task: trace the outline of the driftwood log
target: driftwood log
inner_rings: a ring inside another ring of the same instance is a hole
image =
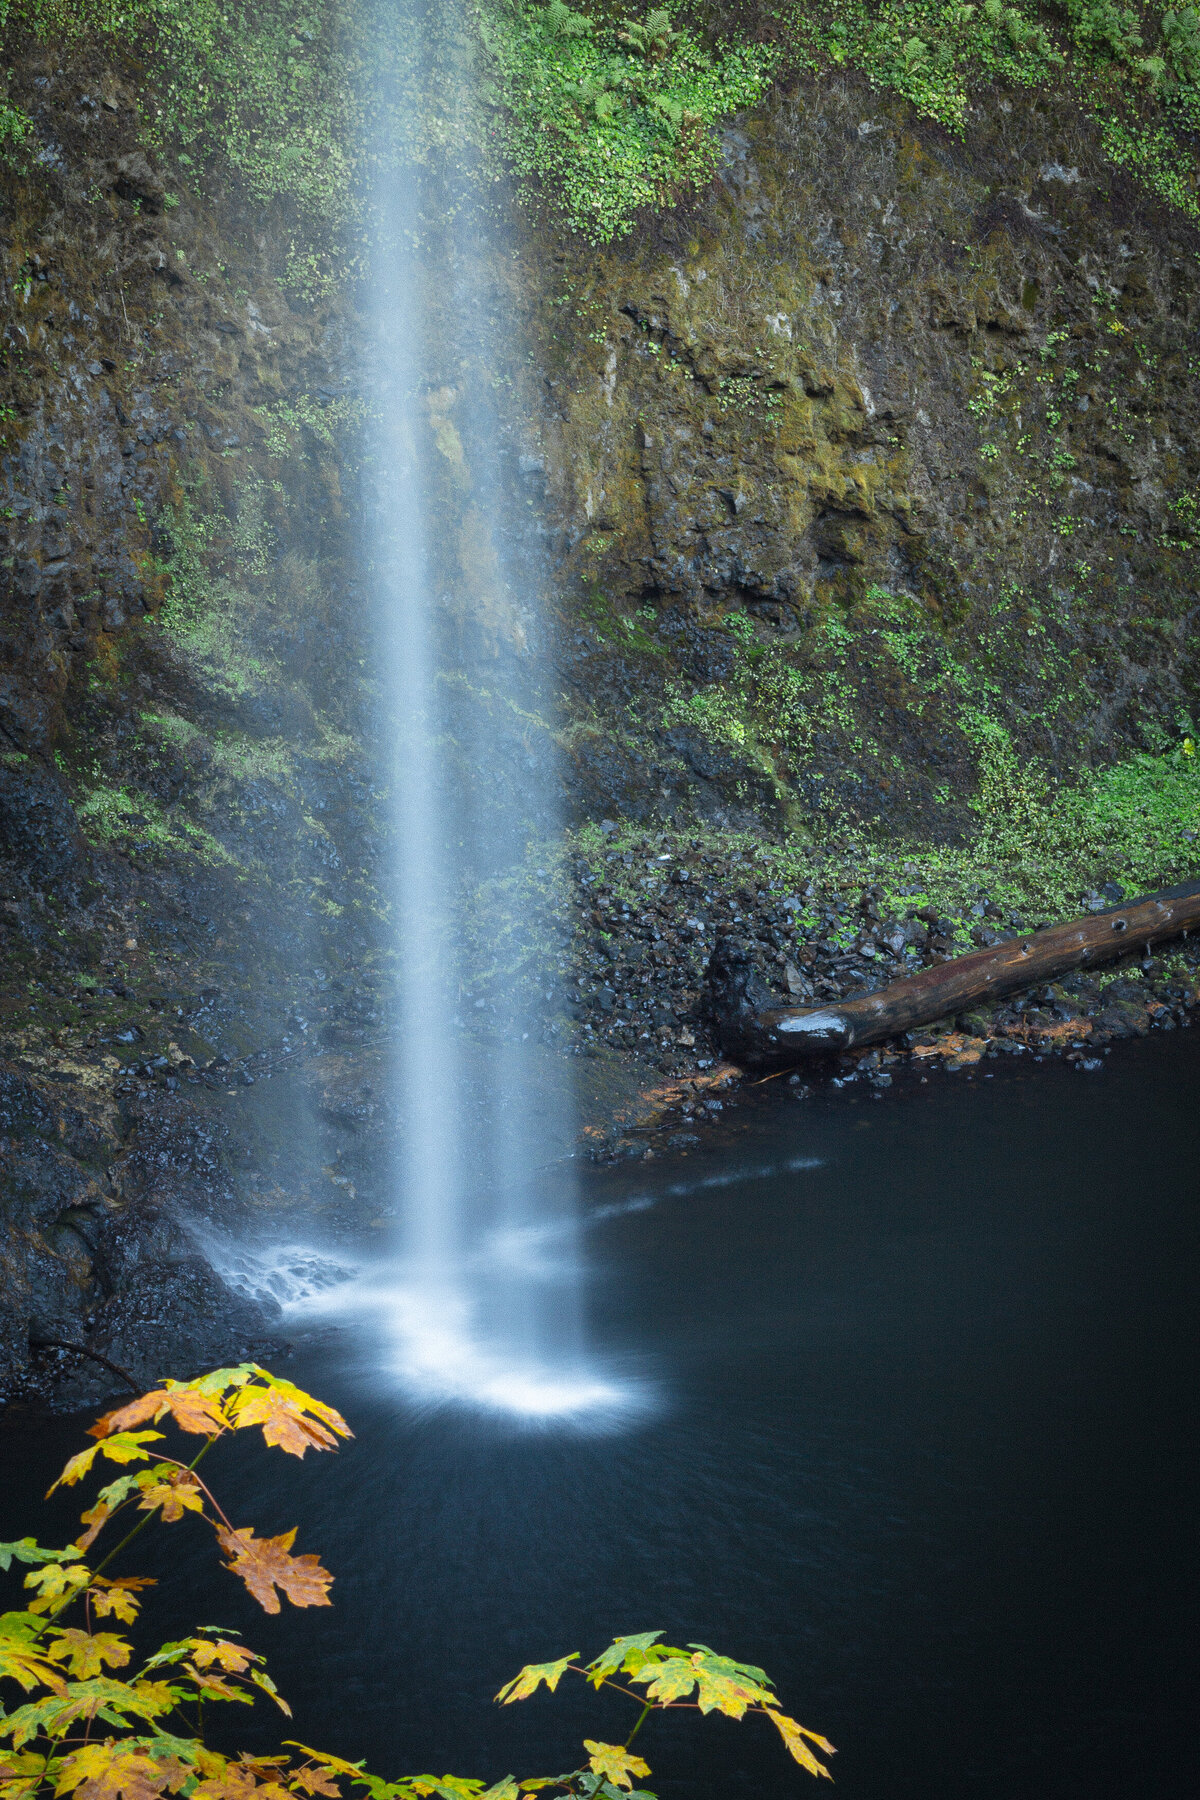
[[[1079,967],[1093,966],[1200,926],[1200,882],[1165,891],[948,960],[878,990],[815,1009],[781,1006],[759,975],[746,948],[728,937],[717,942],[708,970],[709,1013],[724,1054],[746,1067],[784,1067],[809,1055],[873,1044],[1053,979]]]

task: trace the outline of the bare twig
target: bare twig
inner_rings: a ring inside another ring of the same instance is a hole
[[[30,1338],[31,1348],[56,1348],[87,1357],[106,1368],[126,1383],[134,1394],[140,1396],[142,1392],[142,1388],[127,1371],[102,1354],[83,1346],[66,1341],[47,1337]]]

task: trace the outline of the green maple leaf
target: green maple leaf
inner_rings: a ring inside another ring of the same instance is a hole
[[[506,1704],[529,1697],[543,1681],[553,1693],[563,1673],[578,1658],[579,1652],[574,1652],[554,1662],[525,1666],[514,1679],[505,1685],[496,1696],[497,1701]]]
[[[589,1679],[597,1689],[608,1676],[622,1669],[635,1677],[650,1662],[660,1662],[673,1654],[683,1654],[656,1643],[661,1636],[660,1630],[619,1637],[598,1657],[585,1667]]]
[[[413,1794],[420,1796],[436,1796],[440,1800],[519,1800],[519,1790],[514,1777],[508,1775],[484,1791],[482,1780],[445,1775],[440,1778],[425,1776],[408,1778],[408,1787]]]
[[[60,1736],[76,1719],[98,1717],[117,1727],[124,1727],[131,1716],[150,1721],[171,1710],[186,1692],[161,1682],[138,1681],[130,1685],[107,1677],[96,1677],[88,1680],[68,1683],[64,1694],[31,1703],[0,1719],[0,1735],[12,1735],[15,1748],[19,1748],[39,1731],[53,1737]]]
[[[693,1659],[677,1654],[654,1666],[652,1675],[647,1671],[633,1678],[647,1684],[647,1697],[661,1705],[668,1705],[689,1695],[696,1686],[698,1675]]]
[[[98,1499],[109,1507],[111,1511],[115,1510],[136,1487],[138,1477],[134,1475],[125,1475],[119,1477],[111,1483],[99,1490]],[[166,1468],[166,1465],[159,1465],[154,1472],[158,1473],[160,1468]]]
[[[38,1701],[26,1704],[0,1717],[0,1737],[11,1737],[14,1749],[20,1750],[24,1744],[44,1730],[49,1730],[53,1722],[62,1711],[63,1701],[59,1696],[53,1695]]]
[[[256,1374],[264,1373],[257,1364],[247,1363],[233,1367],[227,1367],[213,1371],[190,1384],[197,1392],[209,1398],[222,1394],[229,1388],[241,1388]]]
[[[696,1672],[697,1684],[697,1702],[702,1713],[718,1710],[734,1718],[741,1718],[749,1706],[770,1704],[776,1699],[769,1686],[763,1685],[768,1679],[762,1671],[750,1665],[743,1665],[712,1652],[706,1646],[691,1646],[694,1653],[691,1660]]]
[[[716,1653],[708,1646],[698,1643],[691,1643],[688,1647],[691,1651],[699,1653],[709,1665],[720,1668],[724,1672],[738,1674],[768,1689],[773,1688],[773,1682],[764,1670],[754,1665],[744,1664]]]
[[[31,1536],[18,1541],[0,1544],[0,1572],[8,1572],[14,1560],[26,1564],[39,1564],[75,1560],[78,1554],[74,1549],[52,1550],[39,1546]]]

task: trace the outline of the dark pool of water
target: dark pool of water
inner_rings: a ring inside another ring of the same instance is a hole
[[[596,1332],[612,1365],[655,1384],[658,1405],[621,1431],[591,1436],[407,1411],[348,1344],[303,1348],[289,1374],[345,1408],[359,1436],[339,1457],[243,1456],[240,1443],[212,1458],[237,1518],[274,1532],[294,1524],[337,1574],[334,1609],[269,1620],[250,1607],[194,1531],[150,1614],[168,1631],[197,1618],[239,1626],[263,1650],[296,1709],[294,1735],[396,1773],[421,1767],[495,1776],[570,1768],[580,1736],[618,1736],[626,1713],[579,1690],[501,1710],[489,1698],[522,1662],[600,1648],[613,1633],[661,1627],[673,1642],[703,1641],[770,1670],[786,1707],[839,1745],[835,1776],[845,1800],[1193,1800],[1200,1790],[1197,1748],[1197,1290],[1200,1262],[1200,1031],[1121,1048],[1093,1075],[1054,1064],[1000,1069],[993,1080],[947,1076],[879,1102],[847,1092],[804,1105],[769,1087],[731,1144],[594,1178],[591,1199],[613,1207],[594,1234]],[[655,1789],[674,1800],[771,1800],[810,1789],[766,1726],[681,1715],[645,1735]],[[35,1487],[77,1442],[78,1424],[11,1417],[1,1435],[0,1537],[42,1525]]]

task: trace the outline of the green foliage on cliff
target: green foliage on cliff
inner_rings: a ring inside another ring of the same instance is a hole
[[[601,243],[628,233],[639,208],[666,206],[711,178],[717,168],[717,146],[712,127],[720,117],[756,103],[764,93],[778,54],[762,45],[722,46],[712,52],[666,7],[650,12],[645,19],[602,20],[554,0],[544,6],[504,5],[481,15],[483,34],[494,63],[502,145],[522,184],[522,193],[548,196],[568,225]]]
[[[1100,125],[1105,153],[1172,204],[1195,216],[1200,167],[1190,133],[1200,126],[1200,14],[1194,6],[1144,13],[1112,0],[1064,0],[1052,7],[1039,7],[1026,0],[882,0],[832,0],[815,8],[805,0],[775,14],[798,61],[814,69],[840,64],[860,69],[875,86],[897,90],[920,112],[959,134],[965,130],[970,97],[994,83],[1047,87],[1064,105],[1081,107]]]
[[[29,143],[32,131],[31,121],[23,109],[9,101],[0,90],[0,163],[18,163],[23,160]],[[10,0],[0,0],[0,33],[4,32],[11,13]],[[4,78],[0,70],[0,81]]]
[[[157,71],[143,108],[143,126],[150,142],[169,142],[187,165],[221,156],[239,172],[257,200],[287,198],[308,221],[343,217],[352,187],[349,71],[344,42],[349,10],[344,0],[71,0],[9,0],[12,19],[52,42],[89,35],[112,44],[133,44]]]
[[[152,72],[142,116],[147,139],[170,146],[197,174],[221,164],[235,169],[256,200],[281,202],[295,213],[297,281],[319,285],[335,238],[345,247],[359,224],[372,161],[421,157],[433,149],[495,172],[497,159],[515,173],[522,196],[546,202],[565,223],[599,243],[627,234],[640,209],[667,207],[711,178],[717,167],[716,123],[761,100],[774,74],[792,67],[853,67],[957,134],[965,131],[971,97],[994,83],[1044,87],[1066,105],[1081,106],[1099,123],[1105,153],[1172,204],[1196,216],[1200,169],[1191,134],[1200,128],[1200,11],[1193,5],[1146,13],[1111,0],[1061,0],[1051,8],[1016,0],[788,0],[763,15],[773,45],[740,36],[714,46],[678,3],[650,11],[568,6],[564,0],[473,0],[389,32],[368,0],[0,0],[0,32],[19,25],[53,41],[87,34],[135,47]],[[26,159],[37,141],[28,116],[0,93],[0,160]]]

